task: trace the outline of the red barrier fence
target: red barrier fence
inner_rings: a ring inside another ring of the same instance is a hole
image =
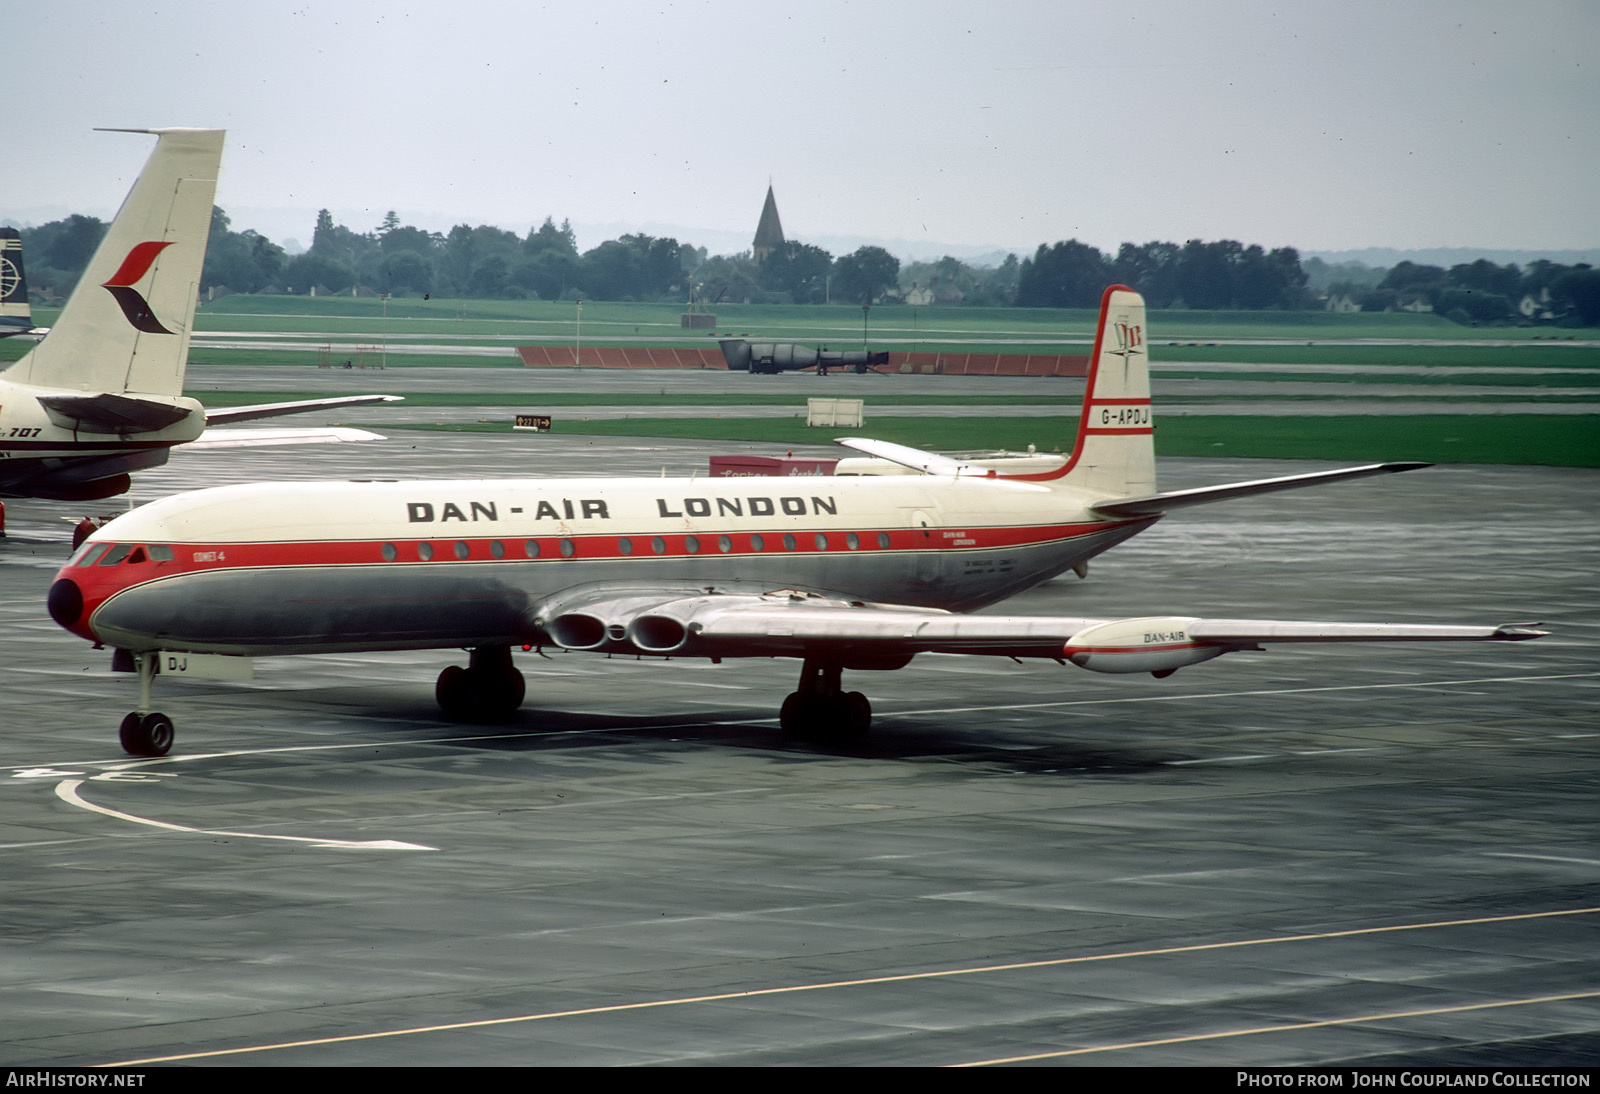
[[[581,362],[575,360],[575,352],[572,346],[516,346],[524,365],[531,367],[572,367],[581,363],[581,367],[670,369],[677,368],[702,368],[727,369],[720,348],[714,345],[706,348],[625,347],[584,346],[581,351]]]

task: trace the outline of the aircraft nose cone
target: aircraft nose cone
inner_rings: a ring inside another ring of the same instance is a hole
[[[50,588],[47,598],[47,609],[52,619],[65,629],[72,630],[80,621],[84,607],[84,600],[82,592],[76,583],[70,579],[63,578],[57,580]]]

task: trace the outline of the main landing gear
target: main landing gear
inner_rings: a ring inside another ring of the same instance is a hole
[[[175,737],[174,724],[166,715],[151,710],[153,681],[159,666],[159,652],[134,653],[132,655],[139,682],[138,709],[126,715],[119,728],[119,740],[124,751],[134,756],[155,757],[166,755],[172,747]]]
[[[522,703],[526,689],[524,676],[514,667],[509,646],[472,648],[468,667],[453,665],[441,671],[436,684],[436,699],[443,712],[452,719],[476,722],[497,721],[509,718]]]
[[[861,692],[844,692],[841,687],[842,666],[838,663],[815,658],[805,658],[798,686],[783,702],[780,713],[780,724],[785,733],[801,738],[832,743],[844,743],[858,740],[865,736],[871,724],[871,705]]]

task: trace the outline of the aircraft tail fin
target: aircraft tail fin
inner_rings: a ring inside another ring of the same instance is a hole
[[[181,393],[224,139],[223,130],[158,129],[129,131],[156,134],[158,142],[57,321],[43,341],[7,371],[7,378],[20,383],[93,392],[177,395]]]
[[[1115,284],[1104,291],[1074,451],[1063,467],[1045,473],[1001,476],[1067,487],[1110,499],[1155,493],[1154,435],[1145,335],[1145,303],[1138,291]]]
[[[0,227],[0,337],[30,331],[33,327],[22,254],[22,244],[19,231],[14,228]]]

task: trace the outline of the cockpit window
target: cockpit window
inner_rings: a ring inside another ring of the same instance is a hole
[[[88,567],[94,564],[109,545],[104,543],[87,543],[81,548],[77,557],[73,564],[80,567]]]
[[[175,556],[173,549],[167,545],[148,545],[147,549],[150,559],[156,561],[170,561],[174,560]]]
[[[101,566],[112,566],[120,563],[134,550],[134,545],[128,544],[116,544],[97,563]]]

